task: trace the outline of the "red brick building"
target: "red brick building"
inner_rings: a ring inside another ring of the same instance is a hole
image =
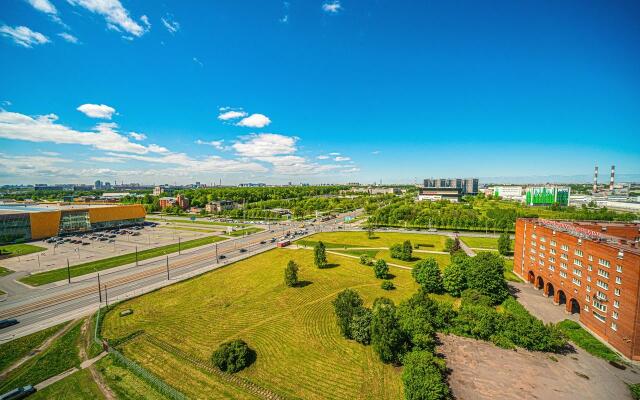
[[[580,313],[579,321],[592,332],[630,359],[640,360],[640,224],[625,223],[557,221],[521,218],[517,220],[514,253],[514,272],[543,292],[545,296],[552,297],[554,304],[563,306],[568,313]]]

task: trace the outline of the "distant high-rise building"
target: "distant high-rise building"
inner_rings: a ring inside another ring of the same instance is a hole
[[[478,178],[458,178],[448,179],[440,178],[438,179],[424,179],[423,183],[425,188],[434,188],[438,189],[449,188],[455,188],[460,189],[461,195],[474,195],[478,193],[479,187],[479,182]]]
[[[94,188],[95,190],[99,190],[102,189],[103,185],[102,181],[100,180],[96,180],[94,184]]]

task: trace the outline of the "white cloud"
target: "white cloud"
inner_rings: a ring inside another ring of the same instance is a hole
[[[342,154],[337,152],[332,152],[328,154],[330,155],[328,156],[338,156]]]
[[[4,106],[11,106],[12,104],[12,102],[8,100],[5,100],[0,103]]]
[[[148,150],[151,152],[163,154],[166,154],[170,153],[170,150],[162,146],[160,146],[155,144],[151,144],[148,146]]]
[[[316,157],[318,158],[317,159],[321,160],[325,160],[331,158],[327,155],[320,155]]]
[[[242,111],[226,111],[224,112],[223,112],[218,115],[218,119],[225,121],[232,119],[234,119],[244,117],[248,115],[246,112]],[[226,110],[229,108],[223,108]],[[225,111],[221,109],[220,111]]]
[[[327,2],[322,4],[322,10],[328,13],[330,13],[334,14],[339,12],[342,8],[340,1],[334,1],[330,2]]]
[[[160,156],[154,156],[114,153],[107,153],[108,156],[151,163],[168,164],[180,166],[180,170],[190,172],[214,172],[218,173],[223,172],[255,172],[253,173],[268,172],[265,167],[257,163],[249,161],[224,159],[218,156],[211,156],[200,159],[194,159],[183,153],[172,153]]]
[[[82,7],[93,13],[103,16],[107,22],[109,28],[120,32],[123,31],[136,37],[142,36],[147,30],[131,18],[128,11],[123,7],[119,0],[66,0],[72,5]]]
[[[99,105],[95,104],[83,104],[76,109],[91,118],[111,119],[113,114],[117,111],[115,109],[109,106],[102,104]]]
[[[13,40],[17,44],[26,48],[30,48],[34,45],[40,45],[45,44],[51,41],[44,35],[38,32],[33,31],[29,28],[25,26],[10,27],[10,26],[5,25],[0,28],[0,34]]]
[[[46,151],[39,150],[40,153],[47,156],[52,156],[54,157],[62,155],[58,152]]]
[[[148,31],[151,29],[151,24],[147,15],[142,15],[140,18],[140,19],[143,23],[145,26],[145,30]]]
[[[65,40],[70,43],[77,44],[79,43],[79,40],[74,36],[66,32],[62,32],[57,35],[61,37]]]
[[[133,138],[134,140],[141,141],[146,139],[148,137],[143,133],[129,132],[129,136]]]
[[[224,149],[223,140],[211,141],[204,141],[200,139],[199,139],[194,142],[197,144],[202,145],[206,145],[211,146],[219,150],[223,150]]]
[[[380,151],[378,150],[374,150],[376,151],[372,151],[371,154],[376,155],[380,154]]]
[[[194,57],[191,59],[196,63],[202,67],[205,65],[198,59],[199,58]]]
[[[262,128],[270,124],[272,122],[266,115],[256,113],[244,118],[236,124],[237,126],[257,128]]]
[[[180,30],[180,24],[176,21],[174,21],[170,15],[167,15],[166,18],[162,16],[161,20],[166,29],[172,34],[174,34],[178,31]]]
[[[348,157],[339,156],[334,158],[334,161],[341,162],[346,161],[350,161],[351,159],[352,158]]]
[[[231,146],[239,155],[247,157],[265,157],[279,155],[286,155],[294,153],[297,149],[296,147],[297,137],[286,136],[278,134],[266,133],[254,134],[244,137],[244,141],[237,141]]]
[[[37,10],[47,14],[53,14],[53,15],[57,14],[57,10],[53,4],[48,0],[27,0],[27,2]]]
[[[114,157],[90,157],[91,162],[92,161],[108,163],[116,163],[120,164],[125,162],[122,158]]]
[[[289,15],[284,15],[279,21],[282,23],[288,23],[289,17]]]
[[[75,144],[87,146],[100,150],[126,152],[140,154],[145,154],[151,152],[163,152],[167,150],[159,146],[146,146],[131,142],[128,138],[117,131],[117,123],[101,123],[94,127],[92,131],[85,132],[72,129],[56,122],[58,118],[55,114],[44,115],[33,117],[18,113],[0,111],[0,138],[36,142],[49,142],[61,144]]]

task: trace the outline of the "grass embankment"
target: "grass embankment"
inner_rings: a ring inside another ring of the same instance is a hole
[[[21,256],[29,254],[44,251],[48,249],[38,246],[27,244],[10,244],[6,245],[0,246],[0,258],[7,258]]]
[[[81,327],[82,321],[79,321],[68,331],[59,338],[46,350],[42,353],[34,357],[16,369],[10,372],[4,381],[0,382],[0,393],[3,393],[14,388],[27,385],[34,385],[80,364],[78,349],[81,339]]]
[[[187,218],[182,219],[178,218],[160,218],[148,217],[145,219],[149,221],[160,222],[177,223],[184,224],[182,223],[195,224],[207,225],[226,226],[248,226],[248,224],[240,223],[221,222],[215,221],[197,220],[191,220]]]
[[[127,264],[134,263],[136,259],[135,253],[129,253],[109,258],[76,265],[70,267],[70,273],[72,277],[75,277]],[[62,280],[67,279],[67,268],[61,268],[22,277],[20,281],[33,286],[38,286]],[[177,243],[145,250],[138,252],[138,261],[178,252],[179,245]],[[215,236],[206,237],[185,241],[180,244],[180,249],[184,250],[209,244],[224,240],[224,238]]]
[[[263,229],[255,227],[249,227],[251,228],[247,228],[239,230],[238,230],[228,233],[229,236],[238,237],[255,233],[263,231]]]
[[[205,233],[214,233],[218,232],[218,230],[210,229],[206,229],[191,227],[186,227],[170,225],[161,225],[159,228],[172,230],[187,231]]]
[[[10,274],[14,272],[14,271],[7,268],[3,267],[0,266],[0,277],[2,277]]]
[[[577,322],[570,320],[565,320],[558,323],[558,326],[567,337],[575,344],[594,356],[599,357],[605,360],[610,361],[621,362],[620,357],[613,351],[580,326]]]
[[[49,386],[29,397],[30,400],[47,399],[84,400],[95,399],[103,399],[104,397],[88,369],[84,369],[76,372]]]
[[[66,324],[60,324],[29,335],[22,337],[0,345],[0,372],[27,355],[43,343],[62,328]]]
[[[109,387],[119,400],[162,400],[170,398],[163,395],[145,381],[130,371],[123,365],[109,355],[98,361],[95,365],[97,370],[102,376]]]
[[[435,235],[405,233],[389,232],[375,232],[373,238],[369,239],[367,232],[322,232],[296,242],[297,244],[314,246],[318,241],[322,241],[327,248],[361,247],[380,248],[389,248],[392,244],[402,243],[406,240],[410,240],[414,246],[418,245],[420,250],[444,251],[445,236]]]
[[[111,339],[121,338],[139,330],[146,333],[122,345],[125,354],[188,396],[200,398],[251,398],[251,396],[213,374],[197,367],[179,356],[177,352],[159,346],[158,342],[169,344],[209,365],[212,353],[221,343],[236,338],[244,339],[257,353],[257,359],[250,367],[236,374],[285,397],[311,399],[335,399],[358,398],[393,399],[403,398],[401,370],[381,362],[370,346],[364,346],[342,339],[336,324],[332,301],[341,290],[351,287],[358,291],[369,307],[377,297],[386,296],[398,303],[418,290],[409,270],[393,270],[395,291],[383,291],[370,266],[361,266],[356,259],[328,254],[329,268],[317,269],[313,263],[313,252],[306,250],[275,249],[235,263],[229,268],[224,268],[122,303],[106,315],[103,332],[104,336]],[[288,260],[293,260],[301,267],[298,274],[302,284],[291,289],[284,285],[283,272]],[[120,317],[118,312],[129,308],[134,311],[132,315]]]
[[[476,249],[487,249],[498,250],[498,237],[480,237],[464,236],[460,236],[460,240],[462,240],[465,244],[471,248]],[[511,240],[511,249],[513,249],[515,242],[514,240]]]

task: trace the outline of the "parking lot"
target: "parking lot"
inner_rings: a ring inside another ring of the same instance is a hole
[[[71,235],[33,242],[29,243],[47,249],[41,252],[2,260],[2,266],[15,271],[23,271],[31,273],[66,267],[68,259],[70,266],[133,252],[148,249],[221,233],[221,230],[208,229],[188,230],[174,229],[160,225],[140,227],[135,229],[131,228],[120,229]]]

